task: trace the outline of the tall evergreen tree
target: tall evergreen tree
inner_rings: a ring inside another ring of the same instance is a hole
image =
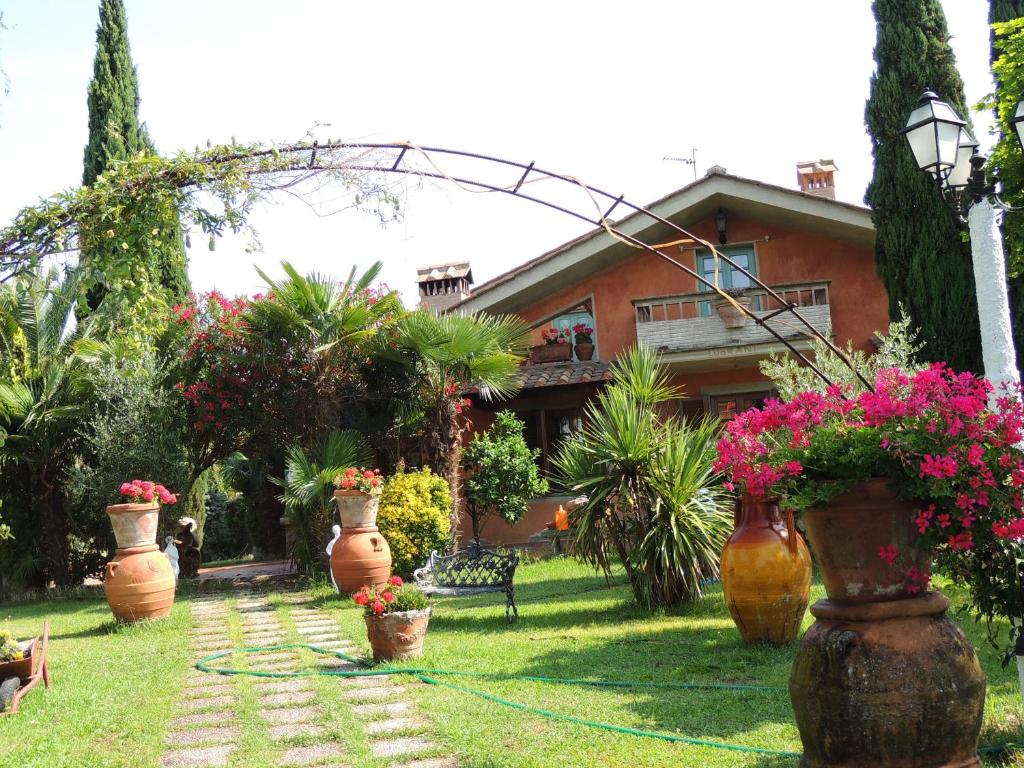
[[[933,90],[963,116],[967,115],[962,81],[956,69],[945,18],[939,0],[874,0],[873,9],[877,23],[876,66],[866,110],[866,122],[873,146],[874,173],[866,195],[876,230],[876,269],[888,292],[892,317],[901,304],[920,331],[924,357],[933,360],[945,360],[959,370],[981,371],[981,346],[973,275],[969,252],[956,221],[935,190],[933,181],[918,169],[901,131],[924,89]]]
[[[91,185],[111,165],[139,154],[154,154],[155,149],[144,124],[139,124],[138,113],[140,100],[137,73],[132,61],[127,33],[127,20],[122,0],[101,0],[93,77],[88,86],[89,138],[84,153],[83,185]],[[145,259],[152,268],[154,280],[164,287],[170,301],[181,301],[190,289],[187,273],[187,259],[177,212],[168,210],[154,217],[152,229],[158,232],[151,245],[152,253],[130,254],[125,257]],[[90,305],[93,310],[104,292],[102,287],[91,291]],[[105,247],[94,243],[93,247]]]

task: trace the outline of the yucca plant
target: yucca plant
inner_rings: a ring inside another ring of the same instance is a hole
[[[640,346],[626,354],[614,365],[614,381],[586,407],[583,430],[564,442],[553,463],[561,486],[587,499],[570,514],[576,554],[607,573],[615,556],[625,569],[636,600],[647,607],[673,605],[700,597],[703,582],[718,575],[719,556],[732,524],[727,497],[713,468],[718,422],[707,419],[693,422],[659,418],[657,406],[680,395],[652,352]]]
[[[283,480],[273,479],[284,491],[278,498],[283,502],[296,534],[294,550],[288,554],[308,573],[313,573],[320,560],[320,548],[330,537],[330,528],[333,517],[333,504],[334,480],[349,467],[364,465],[371,461],[369,450],[360,434],[352,430],[330,432],[324,443],[316,446],[308,453],[299,445],[291,445],[286,452],[286,474]]]

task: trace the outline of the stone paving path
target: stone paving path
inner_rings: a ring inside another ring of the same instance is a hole
[[[406,695],[413,681],[382,676],[359,678],[258,678],[243,676],[222,676],[190,670],[166,739],[167,748],[161,760],[161,768],[207,768],[245,766],[240,751],[248,733],[237,720],[254,693],[257,716],[245,728],[265,728],[265,736],[277,749],[272,766],[308,766],[318,768],[355,768],[364,764],[392,768],[458,768],[456,759],[443,756],[440,747],[430,738],[428,721],[417,714],[415,703]],[[232,640],[232,624],[240,629],[241,646],[258,647],[292,643],[308,643],[330,650],[355,653],[355,645],[341,636],[337,622],[300,593],[285,595],[286,627],[276,606],[265,595],[253,592],[239,592],[193,599],[192,610],[196,625],[189,639],[196,658],[239,645]],[[277,672],[297,671],[315,664],[325,669],[356,669],[355,665],[340,658],[294,649],[282,649],[231,657],[230,665]],[[354,745],[337,738],[339,723],[355,723],[362,733]],[[340,692],[340,705],[323,702],[323,680]]]

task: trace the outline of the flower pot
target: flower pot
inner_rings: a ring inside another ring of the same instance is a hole
[[[351,594],[366,586],[384,587],[390,577],[392,560],[388,542],[375,526],[362,528],[341,528],[341,535],[332,548],[330,559],[330,566],[335,583],[340,594]]]
[[[128,549],[155,545],[159,518],[159,505],[156,501],[144,503],[130,503],[110,505],[106,507],[106,511],[111,521],[117,543],[117,549]]]
[[[721,575],[725,600],[734,621],[747,644],[766,643],[785,645],[794,642],[800,629],[810,597],[811,565],[810,555],[801,535],[796,531],[791,511],[784,518],[776,502],[757,499],[746,493],[740,501],[735,530],[724,547],[721,559]]]
[[[575,345],[575,352],[577,360],[582,361],[589,361],[592,359],[594,351],[594,344],[591,342],[582,342],[584,343],[577,342]]]
[[[13,677],[18,677],[23,685],[28,682],[35,670],[38,657],[36,651],[39,641],[39,637],[19,644],[19,648],[26,651],[25,657],[19,660],[0,662],[0,681]]]
[[[750,296],[734,296],[731,301],[724,297],[720,296],[713,301],[716,313],[723,321],[725,327],[732,329],[740,328],[744,327],[749,317],[735,305],[739,305],[747,309],[751,306],[752,300]]]
[[[986,680],[973,647],[954,622],[944,614],[949,601],[937,592],[914,598],[865,604],[844,604],[821,600],[810,609],[818,621],[806,632],[795,660],[789,684],[794,711],[803,746],[802,768],[876,768],[887,765],[902,768],[975,768],[981,765],[975,749],[983,718]]]
[[[431,608],[426,609],[391,613],[378,616],[365,616],[368,638],[375,662],[410,659],[421,656],[431,614]]]
[[[531,347],[531,361],[534,363],[567,362],[571,360],[572,356],[572,345],[567,343],[565,344],[545,344]]]
[[[803,516],[808,540],[817,561],[828,597],[833,601],[859,603],[901,599],[911,596],[916,587],[906,579],[906,572],[914,567],[923,572],[930,572],[931,552],[920,544],[914,512],[923,505],[897,499],[884,478],[874,478],[858,484],[845,493],[834,497],[826,507],[809,509]],[[892,545],[897,549],[897,560],[895,564],[888,563],[879,556],[880,548]]]
[[[343,528],[368,528],[375,527],[377,518],[380,498],[379,494],[369,494],[361,491],[351,490],[335,490],[334,496]]]
[[[174,575],[167,558],[155,544],[146,547],[118,549],[113,560],[107,564],[104,582],[104,588],[110,608],[118,621],[132,623],[139,620],[164,618],[168,615],[173,604],[175,589]]]

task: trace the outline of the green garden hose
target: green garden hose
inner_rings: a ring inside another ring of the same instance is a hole
[[[393,675],[412,675],[425,684],[443,687],[471,695],[512,709],[547,718],[607,731],[677,743],[741,752],[784,757],[801,757],[800,752],[746,746],[655,731],[651,731],[588,720],[515,702],[486,692],[437,679],[441,677],[470,677],[496,681],[513,681],[614,688],[640,688],[761,692],[776,692],[788,690],[784,687],[749,684],[665,682],[643,681],[598,681],[583,679],[504,675],[500,674],[411,667],[382,669],[366,668],[359,670],[311,670],[296,672],[277,672],[211,667],[209,663],[236,653],[261,653],[298,648],[304,648],[322,654],[332,655],[350,663],[365,666],[365,662],[339,651],[334,651],[313,645],[297,643],[260,647],[247,647],[216,652],[199,660],[195,666],[200,671],[225,675],[240,675],[268,678],[288,678],[309,676],[362,677]],[[1007,743],[978,749],[981,754],[997,754],[1020,748],[1015,743]]]

